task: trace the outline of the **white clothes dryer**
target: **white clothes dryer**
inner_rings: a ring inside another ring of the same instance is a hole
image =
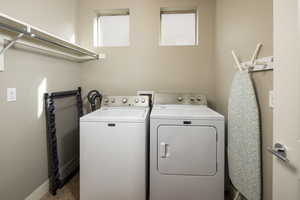
[[[211,109],[207,105],[206,97],[202,95],[192,94],[156,94],[154,100],[154,106],[150,118],[150,200],[224,200],[224,117]]]

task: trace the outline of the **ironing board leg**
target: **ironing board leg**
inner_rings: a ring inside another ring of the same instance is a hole
[[[236,192],[236,194],[234,200],[241,200],[241,197],[240,192]]]

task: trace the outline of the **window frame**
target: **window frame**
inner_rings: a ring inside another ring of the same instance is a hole
[[[110,47],[108,48],[115,47],[129,47],[130,45],[130,12],[129,8],[124,8],[126,9],[120,9],[102,10],[97,12],[96,15],[94,23],[94,47],[97,48],[105,48]],[[107,16],[128,16],[129,18],[129,32],[128,45],[105,46],[100,45],[101,37],[101,28],[100,18]]]
[[[198,46],[199,44],[198,33],[199,35],[198,24],[198,9],[196,8],[179,8],[181,9],[175,8],[160,8],[160,23],[159,42],[159,46],[164,47],[189,47]],[[190,45],[187,44],[183,45],[175,45],[177,44],[166,45],[162,44],[162,15],[165,14],[195,14],[195,43]]]

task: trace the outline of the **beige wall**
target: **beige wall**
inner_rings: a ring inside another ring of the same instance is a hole
[[[216,19],[216,79],[217,83],[216,88],[217,110],[227,116],[227,106],[230,87],[232,79],[236,70],[231,54],[232,49],[236,50],[242,60],[249,60],[258,42],[263,42],[264,46],[260,55],[261,56],[269,56],[273,54],[272,49],[273,47],[272,42],[273,29],[272,0],[217,0]],[[264,195],[264,200],[272,200],[272,157],[266,151],[266,146],[272,146],[272,109],[268,107],[268,91],[272,89],[273,85],[273,72],[259,72],[253,74],[253,79],[257,90],[258,98],[261,110],[262,122],[263,157]]]
[[[128,8],[130,9],[131,38],[129,47],[98,48],[97,51],[106,53],[107,59],[102,61],[92,62],[83,65],[81,73],[81,80],[85,90],[93,89],[97,89],[111,95],[126,95],[135,94],[137,90],[154,90],[192,92],[199,92],[207,94],[211,103],[215,104],[215,84],[213,48],[214,44],[215,1],[209,0],[102,0],[80,0],[80,43],[86,47],[93,48],[93,20],[96,14],[96,10],[103,9]],[[199,12],[199,46],[187,47],[159,47],[160,7],[197,7]]]
[[[213,106],[217,106],[218,111],[227,116],[227,105],[230,86],[235,70],[230,51],[235,48],[243,60],[248,60],[258,42],[264,42],[264,47],[260,56],[267,56],[272,55],[272,0],[257,1],[249,0],[218,0],[216,5],[215,1],[205,0],[190,0],[186,1],[172,0],[145,0],[141,1],[133,0],[80,0],[80,43],[89,48],[93,48],[93,31],[93,20],[97,11],[101,9],[130,8],[131,16],[131,43],[130,47],[99,48],[94,50],[106,53],[106,60],[84,64],[81,73],[81,81],[86,91],[95,88],[107,94],[134,94],[136,90],[147,90],[182,91],[201,92],[207,94]],[[179,7],[182,6],[197,6],[199,10],[199,47],[162,47],[158,46],[159,38],[159,7]],[[266,147],[272,145],[272,109],[268,107],[268,92],[273,88],[273,72],[260,72],[253,75],[262,114],[264,187],[264,200],[272,200],[272,157],[265,152]]]
[[[217,110],[226,115],[227,111],[227,102],[231,81],[235,71],[230,51],[235,48],[243,60],[248,59],[258,42],[262,41],[265,45],[261,55],[272,55],[272,0],[215,0],[180,0],[34,0],[29,0],[25,2],[14,0],[0,0],[1,5],[0,11],[70,40],[78,27],[80,43],[84,46],[92,49],[93,21],[97,9],[130,8],[131,16],[131,38],[129,47],[99,48],[94,50],[106,53],[107,59],[82,64],[80,68],[77,64],[28,52],[12,49],[7,52],[6,72],[0,73],[0,117],[1,123],[0,146],[0,199],[22,199],[47,179],[47,159],[44,114],[38,117],[38,89],[43,80],[47,78],[47,87],[49,91],[63,90],[77,87],[80,79],[85,92],[91,89],[97,89],[111,95],[135,94],[136,90],[152,90],[186,92],[200,92],[208,95],[210,102]],[[191,47],[159,47],[159,13],[160,7],[192,7],[198,7],[199,13],[199,46]],[[272,71],[253,74],[261,108],[263,125],[264,173],[265,200],[271,200],[272,170],[272,158],[264,152],[266,147],[272,145],[272,111],[268,106],[268,92],[272,87]],[[6,91],[7,87],[17,87],[17,102],[10,103],[6,102]],[[76,13],[80,14],[78,19]]]
[[[6,53],[6,72],[0,72],[0,124],[1,124],[0,137],[0,199],[7,200],[19,200],[23,199],[27,196],[47,179],[48,172],[47,163],[47,152],[44,113],[40,113],[38,107],[41,106],[42,98],[38,91],[44,80],[46,80],[48,91],[52,91],[72,89],[79,85],[79,78],[80,72],[78,64],[62,60],[40,55],[26,51],[11,49]],[[13,0],[0,0],[0,11],[9,15],[58,35],[66,39],[71,40],[74,34],[77,20],[77,0],[29,0],[25,1]],[[6,102],[6,88],[13,87],[17,88],[17,102]]]

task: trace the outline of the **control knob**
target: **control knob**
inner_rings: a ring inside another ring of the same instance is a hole
[[[180,103],[181,101],[182,103],[183,99],[182,97],[178,97],[177,99]]]
[[[135,100],[135,103],[139,103],[139,99],[137,97]]]
[[[143,97],[141,100],[142,103],[145,103],[145,99]]]
[[[109,103],[109,99],[107,98],[105,98],[104,101],[105,103]]]
[[[123,98],[122,101],[124,104],[127,103],[128,99],[127,98]]]

